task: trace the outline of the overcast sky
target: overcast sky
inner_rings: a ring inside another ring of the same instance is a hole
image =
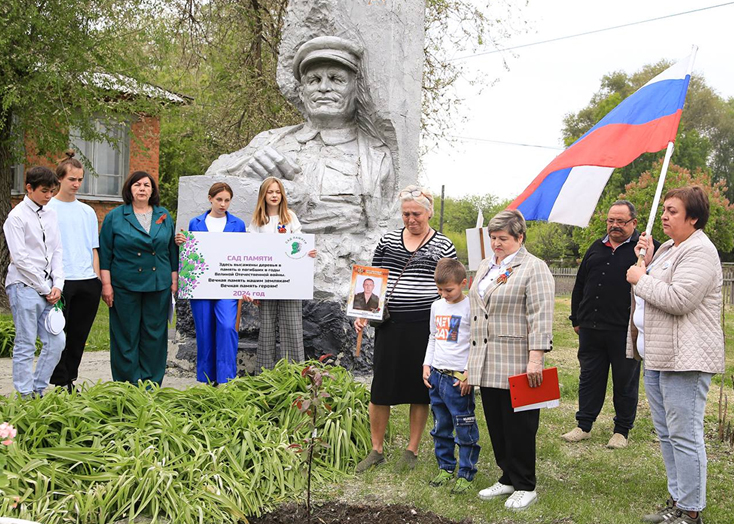
[[[693,73],[703,75],[709,85],[725,98],[734,97],[734,3],[717,8],[515,50],[470,58],[462,61],[466,69],[475,69],[498,82],[477,95],[477,89],[463,82],[458,87],[460,95],[468,100],[464,109],[465,123],[456,117],[452,135],[472,138],[439,145],[423,158],[422,182],[438,194],[445,183],[447,196],[494,194],[502,198],[515,198],[562,149],[561,131],[565,114],[582,109],[598,89],[603,75],[618,69],[632,74],[643,66],[663,59],[676,60],[689,56],[693,43],[699,47]],[[727,0],[618,0],[614,3],[583,0],[531,0],[520,16],[527,20],[530,30],[502,42],[505,48],[646,20],[725,3]],[[497,143],[492,141],[519,143],[546,147],[527,147]],[[502,67],[503,57],[509,66],[509,72]]]

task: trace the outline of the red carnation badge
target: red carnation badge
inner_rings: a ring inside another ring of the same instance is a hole
[[[167,218],[167,214],[164,213],[160,218],[156,220],[156,224],[158,225],[162,224],[163,221]]]

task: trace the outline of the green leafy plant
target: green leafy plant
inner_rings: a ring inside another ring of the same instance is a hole
[[[7,462],[7,458],[6,455],[8,447],[14,445],[14,440],[17,435],[17,430],[10,424],[4,422],[0,424],[0,493],[3,499],[7,499],[12,508],[16,506],[19,499],[17,496],[12,496],[8,491],[10,484],[8,477],[5,472],[5,466]]]
[[[297,443],[289,447],[300,453],[306,452],[306,459],[305,459],[307,484],[306,491],[306,500],[307,522],[311,523],[311,487],[314,453],[317,448],[328,449],[330,445],[319,436],[319,422],[325,414],[331,411],[331,407],[326,401],[330,395],[324,388],[324,380],[332,378],[329,372],[314,364],[310,364],[303,368],[301,375],[309,380],[306,395],[296,399],[295,404],[299,411],[307,416],[302,425],[308,429],[308,436],[302,440],[303,444]],[[333,356],[329,354],[320,357],[319,363]]]
[[[11,357],[14,344],[15,334],[15,328],[12,320],[0,320],[0,358],[4,358]]]
[[[15,339],[15,326],[12,319],[0,319],[0,358],[9,358],[13,356],[13,350]],[[38,355],[42,346],[41,342],[37,338],[36,343],[36,355]]]
[[[310,434],[294,402],[308,393],[309,379],[301,374],[303,366],[284,362],[258,376],[237,379],[220,388],[201,386],[181,391],[153,386],[139,387],[124,383],[98,384],[76,393],[52,392],[39,399],[22,402],[15,398],[0,398],[0,420],[10,420],[23,436],[7,455],[6,474],[21,499],[14,510],[10,501],[0,501],[0,515],[55,524],[71,521],[99,524],[145,516],[156,521],[238,523],[253,515],[258,515],[304,492],[307,486],[299,458],[288,448],[291,443],[301,441]],[[329,395],[331,410],[318,420],[318,436],[330,446],[313,457],[312,480],[317,484],[336,481],[352,468],[369,447],[368,391],[343,368],[334,368],[323,387]]]

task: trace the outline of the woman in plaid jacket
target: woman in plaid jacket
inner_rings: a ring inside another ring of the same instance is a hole
[[[546,264],[523,248],[526,230],[525,219],[518,210],[505,210],[494,217],[488,225],[493,256],[484,260],[478,269],[469,293],[471,305],[471,342],[468,369],[469,384],[480,386],[482,403],[496,461],[503,473],[498,482],[479,492],[479,498],[486,500],[510,494],[504,506],[510,509],[524,509],[536,501],[535,450],[535,439],[539,423],[539,409],[514,413],[511,403],[508,377],[526,372],[531,387],[541,385],[544,353],[552,349],[552,328],[554,304],[554,280]]]

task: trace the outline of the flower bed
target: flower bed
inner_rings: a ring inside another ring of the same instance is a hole
[[[301,374],[302,366],[282,363],[272,372],[236,380],[222,387],[199,386],[183,391],[153,387],[139,387],[121,383],[100,384],[78,393],[54,392],[36,400],[0,399],[0,419],[9,421],[19,430],[15,445],[8,447],[6,472],[9,480],[0,508],[0,515],[40,521],[49,524],[71,521],[102,524],[141,515],[174,522],[238,522],[288,500],[303,496],[305,484],[301,461],[290,445],[304,439],[306,428],[298,427],[303,418],[293,402],[305,393],[308,382]],[[369,393],[342,368],[332,368],[332,378],[325,387],[332,410],[324,419],[318,432],[329,445],[314,461],[313,477],[316,482],[332,481],[351,470],[368,449],[370,440],[367,410]],[[19,496],[18,508],[12,508],[11,493]]]

